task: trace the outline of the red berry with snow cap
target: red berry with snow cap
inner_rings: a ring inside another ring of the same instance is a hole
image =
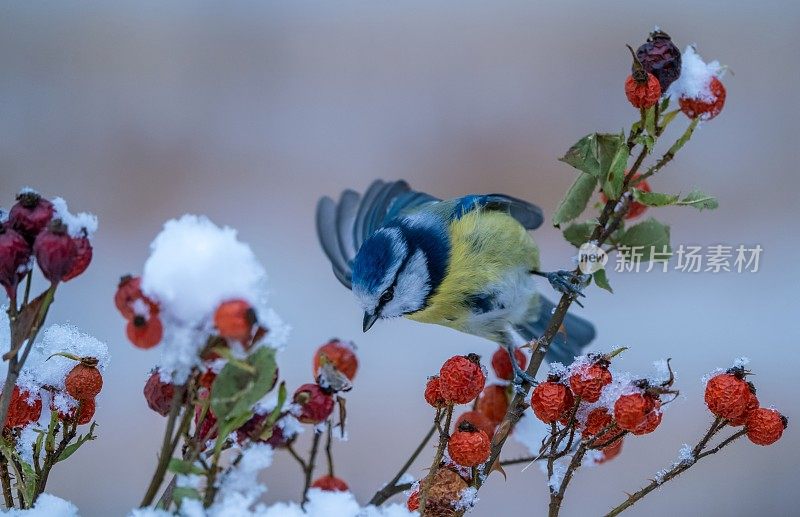
[[[164,382],[161,378],[160,372],[156,369],[150,376],[145,384],[143,391],[144,396],[147,403],[148,407],[162,416],[167,416],[171,409],[171,405],[175,392],[175,388],[172,383]]]
[[[249,303],[243,300],[229,300],[221,304],[214,313],[214,323],[220,336],[229,339],[235,340],[244,343],[248,343],[253,333],[253,327],[257,321],[256,312]]]
[[[743,368],[735,367],[724,373],[716,375],[707,382],[705,393],[705,401],[710,411],[717,416],[726,419],[735,419],[741,416],[747,409],[751,394],[750,388],[744,379],[746,372]]]
[[[705,121],[711,120],[720,114],[724,106],[726,98],[726,90],[724,85],[716,76],[712,76],[708,86],[708,95],[704,98],[692,98],[683,96],[679,98],[679,103],[681,111],[688,117],[692,119],[699,118]]]
[[[160,343],[163,336],[163,327],[159,315],[151,315],[147,317],[141,315],[137,315],[128,321],[126,328],[126,335],[133,345],[139,348],[148,349],[153,347]]]
[[[353,344],[348,342],[344,342],[338,339],[334,339],[318,348],[313,359],[313,370],[315,378],[319,375],[320,367],[322,363],[326,362],[330,363],[341,373],[351,381],[354,379],[358,368],[358,360],[356,356]]]
[[[296,415],[300,422],[310,424],[318,424],[325,421],[333,412],[334,404],[334,400],[332,396],[326,392],[318,385],[309,383],[299,387],[294,394],[293,398],[293,402],[299,406],[299,414]]]
[[[612,375],[608,369],[608,361],[601,359],[591,364],[581,366],[570,376],[569,381],[570,386],[575,396],[580,397],[583,401],[592,403],[599,400],[603,387],[612,382]]]
[[[311,488],[316,488],[324,491],[337,492],[345,492],[349,490],[347,483],[340,479],[334,476],[323,476],[314,481],[311,485]]]
[[[19,428],[24,427],[31,423],[38,421],[41,415],[42,409],[42,402],[38,395],[33,395],[15,385],[9,403],[9,408],[4,427],[9,428]]]
[[[10,211],[8,221],[12,228],[26,238],[29,243],[33,243],[37,236],[52,220],[54,211],[52,203],[48,200],[43,198],[37,193],[33,191],[24,191],[17,196],[17,201]]]
[[[89,357],[80,359],[80,363],[73,367],[65,379],[65,389],[68,394],[79,401],[94,399],[101,391],[103,384],[103,379],[101,374],[97,367],[98,359]]]
[[[441,368],[439,378],[441,394],[446,401],[457,404],[465,404],[474,400],[483,390],[485,383],[485,375],[480,364],[480,357],[474,353],[466,356],[455,356],[447,360]]]
[[[86,400],[78,401],[78,405],[70,410],[67,414],[58,410],[58,417],[63,421],[74,421],[77,417],[77,425],[83,425],[88,424],[92,419],[96,410],[96,401],[93,399],[88,399]]]
[[[492,367],[497,377],[500,379],[509,381],[513,379],[514,373],[513,367],[511,363],[511,359],[508,352],[504,347],[499,347],[492,356],[491,363]],[[514,348],[514,357],[519,367],[523,370],[525,370],[527,363],[527,358],[520,348]]]
[[[448,443],[448,452],[452,460],[459,465],[467,467],[471,467],[479,465],[485,462],[489,457],[491,450],[491,442],[487,434],[470,423],[465,421],[461,423],[457,429],[450,437]]]
[[[0,224],[0,283],[6,290],[9,298],[14,299],[18,283],[23,278],[27,271],[27,266],[31,253],[30,247],[23,236],[11,228],[4,224]]]
[[[788,420],[775,409],[763,408],[758,408],[750,413],[746,424],[747,436],[750,441],[755,444],[765,446],[770,445],[780,439],[784,431],[788,425]]]
[[[62,279],[64,281],[68,281],[82,274],[89,266],[93,257],[93,249],[89,238],[85,235],[73,238],[76,248],[76,255],[72,267]]]
[[[542,421],[549,424],[559,421],[572,407],[574,403],[574,398],[573,394],[568,387],[561,383],[558,376],[550,376],[546,382],[542,382],[534,388],[531,399],[531,405],[536,416]]]
[[[58,219],[51,222],[46,229],[39,233],[34,243],[33,248],[37,263],[46,279],[53,283],[60,282],[67,274],[71,272],[77,257],[77,247],[72,237],[68,234],[66,226]]]

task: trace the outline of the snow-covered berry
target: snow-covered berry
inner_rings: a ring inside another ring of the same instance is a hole
[[[32,394],[27,391],[15,386],[10,397],[9,408],[4,427],[9,428],[19,428],[24,427],[31,423],[39,420],[42,410],[42,400],[38,395]]]
[[[683,96],[679,98],[679,104],[682,112],[688,117],[693,119],[698,117],[702,120],[711,120],[720,114],[724,106],[727,94],[724,84],[716,77],[711,77],[707,88],[710,96],[705,98],[701,97],[694,98]]]
[[[77,419],[77,425],[83,425],[88,424],[92,419],[96,410],[96,403],[95,399],[78,400],[78,405],[70,410],[67,414],[58,410],[58,417],[63,421],[73,421]]]
[[[581,366],[569,377],[569,383],[574,395],[581,398],[583,401],[593,403],[599,400],[603,387],[612,382],[612,375],[608,368],[608,361],[600,360],[593,363]]]

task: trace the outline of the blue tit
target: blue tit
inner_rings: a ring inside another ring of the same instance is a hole
[[[441,200],[425,193],[415,192],[403,181],[390,182],[374,181],[363,195],[346,189],[337,202],[325,196],[318,202],[316,218],[318,237],[338,280],[353,292],[364,310],[363,329],[365,333],[377,320],[403,316],[412,320],[446,326],[462,332],[486,338],[504,346],[510,351],[522,339],[529,341],[543,335],[555,305],[537,292],[535,275],[547,276],[560,291],[568,290],[563,272],[546,274],[539,271],[539,249],[529,232],[543,224],[542,210],[533,204],[502,194],[470,195],[450,200]],[[596,336],[592,323],[569,313],[564,322],[564,333],[560,332],[548,350],[547,361],[568,364]],[[516,364],[511,353],[517,380],[532,381]]]

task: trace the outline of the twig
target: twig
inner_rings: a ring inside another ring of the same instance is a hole
[[[716,453],[746,434],[746,429],[742,429],[724,440],[714,448],[701,452],[705,447],[713,436],[724,426],[724,422],[720,424],[720,419],[716,419],[707,433],[695,447],[692,452],[693,460],[687,461],[681,461],[674,463],[672,467],[647,485],[635,493],[630,495],[625,501],[614,508],[606,514],[606,517],[612,517],[618,515],[632,506],[647,495],[668,481],[673,479],[693,466],[701,459]]]
[[[10,475],[8,468],[8,463],[4,455],[0,454],[0,480],[2,483],[2,487],[5,505],[8,510],[14,507],[14,502],[11,488]]]
[[[308,501],[308,493],[312,480],[313,473],[315,468],[315,463],[321,437],[321,433],[315,431],[311,449],[309,454],[309,458],[305,465],[305,473],[304,486],[302,496],[302,506]]]
[[[425,515],[429,492],[443,456],[444,451],[449,439],[449,432],[453,411],[453,405],[449,404],[445,410],[445,420],[444,427],[440,429],[439,443],[431,467],[427,476],[424,481],[419,493],[419,507],[421,515]],[[436,418],[437,427],[442,416],[437,411],[437,420]]]
[[[677,140],[659,160],[654,165],[649,168],[634,182],[632,186],[635,186],[641,182],[652,176],[660,170],[672,160],[677,153],[688,141],[691,137],[694,131],[700,122],[700,117],[694,118],[682,135]]]
[[[405,463],[396,474],[382,489],[375,493],[369,502],[370,505],[380,505],[390,498],[390,497],[407,489],[408,488],[401,488],[409,484],[398,485],[399,481],[408,470],[427,445],[437,428],[437,425],[434,423],[424,437],[417,447]]]
[[[183,435],[184,429],[179,429],[177,435],[175,433],[175,424],[179,413],[183,405],[182,400],[187,388],[187,384],[177,386],[174,392],[160,454],[157,466],[147,490],[140,504],[140,507],[147,507],[152,503],[164,478],[171,458],[178,443],[173,437]],[[182,424],[187,420],[182,419]],[[186,407],[185,411],[191,410]]]
[[[331,420],[328,420],[327,425],[327,431],[326,444],[325,448],[328,470],[328,474],[330,477],[334,477],[334,467],[332,451],[332,427],[333,425]]]

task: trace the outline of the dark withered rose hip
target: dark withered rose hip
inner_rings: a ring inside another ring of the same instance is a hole
[[[679,50],[672,41],[669,35],[659,30],[651,33],[646,43],[645,43],[638,48],[636,53],[637,57],[644,67],[647,72],[651,73],[658,79],[661,89],[663,95],[669,86],[680,76],[681,66],[681,54]]]
[[[48,200],[41,197],[38,193],[31,191],[24,191],[18,195],[16,204],[11,208],[9,215],[9,222],[15,231],[19,232],[22,235],[32,244],[38,234],[46,227],[53,217],[54,209],[52,203]]]
[[[25,273],[27,263],[31,253],[30,247],[24,237],[6,225],[0,225],[0,285],[6,288],[9,298],[14,299],[13,295],[16,290],[16,286]]]

